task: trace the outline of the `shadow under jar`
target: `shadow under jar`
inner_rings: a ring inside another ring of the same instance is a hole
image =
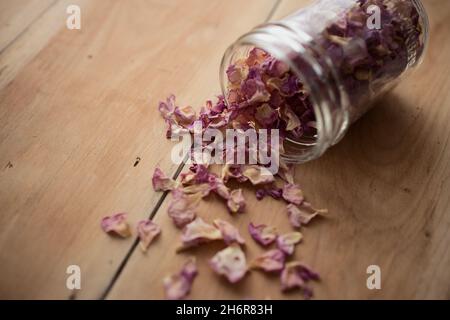
[[[428,36],[428,17],[420,0],[319,0],[313,4],[283,19],[259,26],[241,37],[230,46],[223,57],[220,74],[223,94],[229,108],[243,110],[248,113],[266,108],[265,114],[276,111],[280,117],[259,126],[279,130],[283,141],[281,156],[287,162],[302,163],[319,157],[330,147],[340,141],[352,123],[369,110],[375,98],[390,89],[410,70],[419,65],[425,52]]]

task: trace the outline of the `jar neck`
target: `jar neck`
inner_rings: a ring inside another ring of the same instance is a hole
[[[287,162],[294,163],[303,163],[318,158],[330,147],[340,141],[349,127],[348,98],[340,83],[330,59],[326,57],[326,53],[317,46],[309,35],[298,30],[295,31],[282,21],[262,25],[254,29],[237,40],[226,52],[222,61],[221,70],[221,82],[223,94],[227,98],[227,80],[226,71],[229,66],[239,59],[246,56],[251,49],[255,47],[262,49],[277,59],[286,63],[303,84],[309,93],[315,114],[317,133],[312,141],[295,141],[291,139],[285,139],[284,148],[281,153],[281,157]]]

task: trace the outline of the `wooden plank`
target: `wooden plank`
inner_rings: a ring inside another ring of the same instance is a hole
[[[132,245],[132,239],[120,241],[107,236],[99,228],[100,218],[117,211],[129,211],[131,224],[149,215],[161,197],[151,190],[151,175],[156,165],[173,174],[178,166],[170,161],[171,143],[161,138],[166,127],[156,112],[157,102],[176,88],[180,101],[188,101],[200,106],[204,98],[218,92],[218,70],[221,57],[228,44],[244,31],[263,19],[274,5],[272,0],[255,0],[244,2],[191,0],[188,4],[179,0],[129,1],[104,1],[81,3],[82,30],[60,28],[47,45],[0,92],[0,208],[0,298],[100,298]],[[66,287],[66,267],[73,264],[81,266],[83,288],[74,295]],[[135,166],[137,156],[142,160]],[[67,18],[63,9],[61,18]]]
[[[320,159],[298,167],[296,177],[311,202],[330,209],[330,217],[315,222],[304,229],[305,240],[296,250],[295,258],[308,263],[322,275],[323,281],[314,287],[317,299],[401,299],[424,298],[449,299],[450,235],[448,231],[450,224],[450,169],[448,162],[450,155],[450,80],[447,75],[450,70],[450,45],[446,39],[446,31],[449,27],[450,4],[434,1],[424,1],[431,20],[431,44],[424,63],[419,70],[378,103],[370,113],[353,126],[345,139]],[[297,293],[286,295],[280,294],[278,278],[253,272],[238,285],[229,285],[210,271],[207,261],[224,245],[216,244],[208,245],[183,254],[174,254],[179,242],[179,231],[174,228],[166,213],[167,202],[158,212],[154,220],[162,226],[162,236],[145,254],[135,251],[108,298],[145,299],[163,298],[162,277],[177,271],[189,255],[197,256],[199,272],[189,299],[244,299],[249,298],[298,299],[302,296]],[[291,230],[288,224],[284,204],[266,199],[259,203],[247,189],[248,213],[234,217],[229,216],[221,200],[211,199],[201,204],[200,215],[208,222],[218,217],[231,221],[241,230],[247,241],[247,257],[250,261],[262,250],[251,241],[246,230],[249,221],[274,225],[283,233]],[[369,265],[379,265],[382,272],[382,289],[373,291],[366,289],[366,270]],[[300,1],[283,1],[275,17],[283,16]]]
[[[0,52],[4,50],[9,45],[23,32],[38,18],[47,11],[49,7],[55,3],[55,0],[18,0],[14,1],[4,1],[0,2]]]
[[[2,89],[13,81],[22,68],[28,64],[48,43],[51,39],[66,23],[67,16],[66,9],[69,4],[74,4],[86,9],[90,5],[90,1],[86,0],[78,0],[74,1],[68,0],[58,0],[57,2],[53,1],[43,13],[38,16],[6,47],[1,51],[0,58],[0,89]]]

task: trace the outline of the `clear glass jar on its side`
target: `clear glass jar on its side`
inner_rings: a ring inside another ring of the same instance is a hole
[[[220,73],[223,94],[227,100],[228,86],[227,69],[238,60],[248,56],[251,50],[258,48],[263,50],[278,60],[284,62],[298,78],[308,91],[315,118],[315,130],[313,134],[305,134],[299,139],[286,137],[282,156],[287,162],[300,163],[320,157],[328,148],[340,141],[352,123],[369,110],[374,99],[391,88],[410,70],[419,65],[423,57],[428,39],[428,17],[420,0],[319,0],[313,4],[281,20],[264,24],[254,29],[237,40],[226,52],[223,59]]]

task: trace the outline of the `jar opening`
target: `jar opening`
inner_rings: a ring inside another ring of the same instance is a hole
[[[329,110],[333,109],[326,106],[329,102],[322,96],[322,92],[319,85],[315,83],[311,83],[307,75],[301,73],[298,67],[294,62],[289,54],[292,50],[285,50],[279,41],[273,41],[273,39],[267,39],[267,34],[259,32],[254,32],[243,37],[227,50],[222,61],[221,72],[220,76],[221,80],[222,91],[228,105],[228,79],[227,70],[230,65],[234,65],[237,61],[243,57],[247,57],[254,48],[258,48],[266,52],[274,58],[287,64],[292,71],[302,84],[309,95],[311,102],[311,111],[313,112],[314,124],[309,131],[302,132],[300,136],[295,136],[288,134],[283,141],[283,147],[280,154],[281,158],[287,162],[294,163],[303,163],[317,158],[323,154],[329,146],[333,144],[334,122]],[[311,59],[307,62],[312,72],[321,73],[320,67]],[[304,51],[306,56],[306,49],[302,48],[296,48],[300,51]]]

